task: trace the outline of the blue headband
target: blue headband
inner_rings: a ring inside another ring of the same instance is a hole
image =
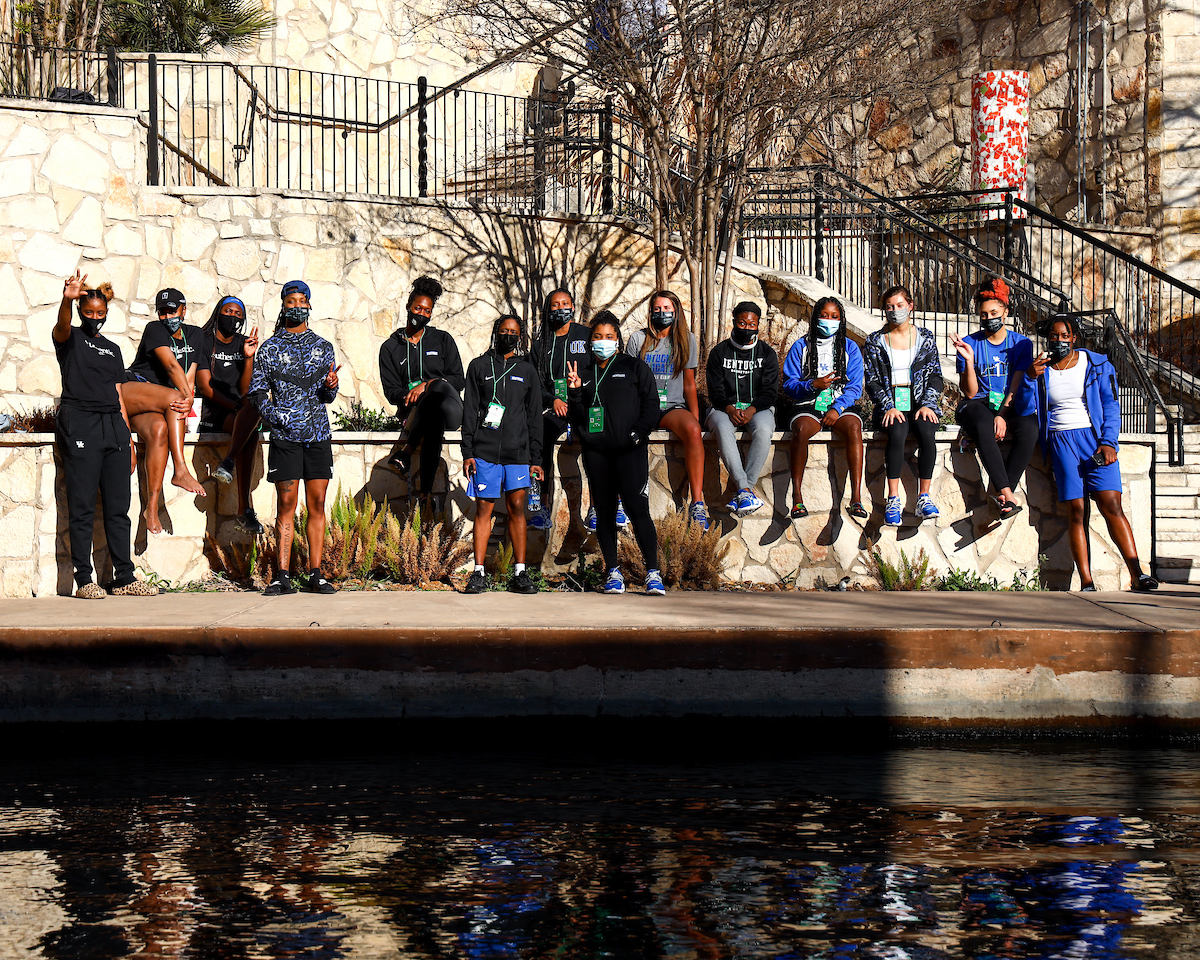
[[[225,296],[219,302],[217,306],[218,312],[226,303],[236,303],[242,310],[244,316],[246,313],[246,308],[243,302],[238,298],[234,296]]]
[[[281,291],[281,299],[286,298],[290,293],[297,292],[301,293],[307,298],[311,300],[311,292],[309,287],[303,280],[295,280],[286,282]]]

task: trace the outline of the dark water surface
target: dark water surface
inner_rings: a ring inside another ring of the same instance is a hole
[[[210,732],[185,727],[148,748],[129,727],[8,746],[0,777],[0,957],[388,958],[393,957],[829,957],[931,958],[936,957],[1200,957],[1200,750],[1195,743],[894,742],[876,749],[800,727],[742,727],[734,738],[711,739],[710,728],[628,726],[600,747],[549,721],[505,735],[468,726],[434,739],[413,726],[346,727],[343,735],[311,738],[311,728],[267,725]]]

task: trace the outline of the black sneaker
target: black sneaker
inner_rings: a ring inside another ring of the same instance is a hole
[[[271,597],[292,594],[296,592],[295,588],[292,584],[288,571],[279,571],[276,576],[263,592],[264,596]]]
[[[233,457],[225,457],[219,464],[216,469],[212,471],[212,477],[222,484],[227,484],[233,481],[233,472],[235,468],[235,461]]]
[[[1159,581],[1150,575],[1142,573],[1133,585],[1133,589],[1140,592],[1156,590],[1159,588]]]
[[[312,570],[305,584],[305,590],[308,592],[328,595],[336,592],[334,585],[324,578],[320,570]]]
[[[248,508],[245,512],[237,517],[235,522],[238,528],[248,533],[253,536],[261,536],[265,531],[263,524],[259,520],[253,508]]]
[[[479,594],[485,592],[488,588],[488,579],[485,573],[476,570],[471,573],[464,591],[467,594]]]
[[[538,589],[529,576],[526,570],[522,570],[511,577],[507,588],[509,592],[528,595],[537,593]]]

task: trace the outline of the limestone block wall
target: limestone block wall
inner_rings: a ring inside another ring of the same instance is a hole
[[[1161,135],[1163,212],[1162,217],[1162,246],[1164,267],[1173,275],[1194,284],[1200,281],[1200,9],[1193,0],[1166,0],[1164,5],[1161,59]]]

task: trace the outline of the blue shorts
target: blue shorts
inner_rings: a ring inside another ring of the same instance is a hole
[[[1049,453],[1060,502],[1082,499],[1088,494],[1100,491],[1122,491],[1122,482],[1118,460],[1106,466],[1097,466],[1091,458],[1098,447],[1093,429],[1085,428],[1070,430],[1049,432]]]
[[[508,465],[496,464],[475,458],[476,469],[474,476],[470,478],[467,491],[469,497],[487,500],[497,500],[502,493],[530,487],[530,467],[526,465]]]

